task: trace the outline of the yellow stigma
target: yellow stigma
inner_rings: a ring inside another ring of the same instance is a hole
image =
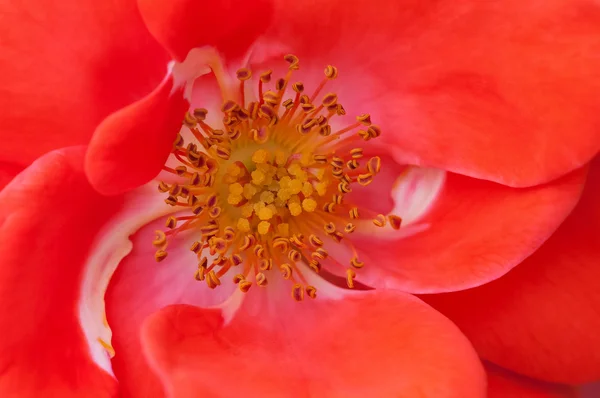
[[[272,71],[261,73],[257,79],[256,98],[248,99],[252,72],[246,68],[238,70],[239,92],[235,98],[226,98],[221,108],[223,126],[212,126],[206,123],[207,109],[196,109],[186,114],[183,124],[194,138],[188,143],[180,134],[174,144],[172,155],[180,164],[175,168],[163,167],[180,178],[178,183],[160,182],[159,190],[167,195],[166,203],[177,208],[177,215],[166,220],[167,232],[158,231],[153,243],[157,249],[155,259],[160,262],[166,259],[168,242],[178,233],[186,230],[198,237],[190,249],[197,256],[198,268],[193,277],[213,289],[222,284],[222,279],[231,273],[234,282],[244,294],[255,284],[262,288],[279,279],[290,282],[291,297],[297,301],[318,296],[316,288],[307,283],[306,272],[318,273],[324,267],[341,266],[348,288],[353,288],[357,270],[365,265],[358,257],[350,236],[359,226],[356,219],[363,218],[372,226],[399,228],[402,220],[396,216],[387,217],[357,208],[346,195],[354,190],[370,184],[381,169],[380,157],[365,158],[360,143],[379,137],[381,129],[372,123],[369,114],[360,115],[350,124],[340,124],[346,113],[335,93],[322,93],[328,81],[336,78],[338,73],[334,66],[326,66],[324,79],[309,96],[303,83],[292,81],[293,72],[299,68],[299,59],[293,55],[283,57],[290,65],[284,78],[272,79]],[[326,247],[332,244],[344,244],[355,254],[347,264],[341,264],[331,259]]]

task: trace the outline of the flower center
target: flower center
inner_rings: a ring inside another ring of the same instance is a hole
[[[190,247],[199,260],[195,278],[213,288],[219,286],[223,277],[234,268],[239,269],[232,278],[242,292],[247,292],[254,283],[264,288],[276,274],[291,282],[291,296],[299,302],[305,295],[316,298],[316,288],[307,283],[305,272],[319,273],[323,266],[342,267],[345,271],[347,288],[353,288],[356,271],[365,265],[358,257],[350,236],[357,228],[359,219],[370,219],[376,227],[400,228],[401,219],[395,215],[386,216],[358,208],[345,196],[356,188],[369,185],[380,171],[381,161],[379,157],[365,157],[360,143],[379,137],[381,131],[367,113],[356,117],[356,121],[342,128],[334,129],[331,124],[346,114],[335,93],[320,95],[327,82],[337,77],[337,69],[330,65],[325,68],[325,77],[311,95],[307,95],[301,82],[291,83],[292,98],[284,99],[294,70],[299,69],[299,59],[293,55],[283,57],[289,64],[287,75],[272,82],[272,71],[262,73],[258,82],[258,101],[246,101],[246,82],[253,76],[247,68],[236,71],[240,89],[238,102],[228,99],[222,104],[223,129],[217,129],[206,123],[207,109],[196,109],[185,116],[184,127],[194,142],[186,142],[181,133],[174,144],[173,155],[180,164],[174,168],[163,167],[181,180],[176,183],[159,182],[159,190],[167,194],[166,204],[182,209],[181,215],[169,217],[166,222],[167,231],[157,231],[153,244],[158,248],[154,258],[159,262],[167,258],[168,240],[182,231],[193,230],[199,237]],[[354,254],[348,264],[342,264],[329,256],[328,249],[329,244],[345,244]],[[208,261],[207,251],[213,260]]]

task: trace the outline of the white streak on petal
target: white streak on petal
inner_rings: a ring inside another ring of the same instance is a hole
[[[404,174],[397,179],[392,189],[392,197],[395,204],[391,214],[395,214],[401,217],[403,221],[403,225],[407,226],[414,223],[425,215],[434,203],[442,189],[444,185],[446,174],[444,170],[434,168],[416,167],[410,167]]]
[[[104,295],[109,282],[120,261],[132,250],[132,244],[128,237],[150,221],[174,211],[172,207],[164,205],[164,195],[159,194],[156,189],[156,183],[151,183],[132,192],[126,199],[124,207],[98,234],[92,247],[84,268],[79,305],[79,315],[81,327],[87,340],[92,357],[97,364],[108,373],[113,375],[109,354],[111,343],[112,333],[106,321]]]

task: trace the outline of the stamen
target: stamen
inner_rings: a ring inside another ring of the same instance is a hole
[[[158,190],[166,195],[165,202],[181,211],[165,220],[166,231],[157,231],[153,242],[156,262],[166,260],[168,241],[184,231],[196,236],[189,250],[197,256],[198,266],[193,276],[196,280],[205,282],[208,288],[217,289],[224,277],[236,284],[241,292],[246,293],[254,283],[263,288],[275,283],[290,283],[292,299],[302,302],[305,295],[313,299],[317,297],[317,289],[307,283],[306,272],[320,273],[323,267],[344,267],[347,288],[354,288],[355,272],[366,265],[358,259],[353,242],[353,233],[364,225],[355,221],[362,212],[346,194],[372,183],[381,169],[382,163],[378,155],[364,160],[364,149],[354,142],[375,139],[382,133],[380,127],[373,124],[369,114],[358,115],[350,124],[337,122],[347,114],[335,92],[323,92],[328,81],[338,77],[338,69],[331,65],[325,67],[323,79],[311,93],[302,82],[291,80],[293,73],[301,67],[297,56],[289,54],[284,57],[289,66],[284,76],[274,78],[271,70],[258,74],[254,84],[258,96],[255,100],[247,98],[253,83],[253,72],[248,67],[237,70],[236,75],[239,85],[239,96],[226,96],[219,110],[223,125],[215,126],[207,123],[208,109],[197,108],[187,113],[182,122],[193,138],[189,143],[179,133],[174,143],[172,153],[177,166],[162,168],[178,178],[178,183],[159,182]],[[365,211],[366,216],[378,227],[400,228],[402,219],[396,215],[373,215]],[[354,254],[349,264],[340,264],[327,249],[336,244],[348,247]],[[219,71],[221,80],[225,79],[224,71]],[[234,94],[227,88],[223,92]]]

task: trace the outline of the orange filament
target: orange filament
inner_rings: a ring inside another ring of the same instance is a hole
[[[173,155],[181,165],[163,169],[180,177],[180,183],[159,182],[159,191],[167,193],[166,203],[183,211],[166,219],[167,232],[157,231],[153,243],[157,249],[155,259],[162,262],[167,256],[168,240],[181,231],[191,230],[199,236],[190,249],[197,257],[198,267],[193,277],[213,290],[221,284],[221,278],[233,267],[237,268],[233,281],[243,293],[253,286],[267,287],[270,280],[279,277],[291,283],[291,297],[297,301],[318,296],[316,288],[308,284],[303,272],[319,272],[326,262],[341,265],[329,256],[327,246],[334,244],[348,245],[355,254],[345,268],[347,287],[353,288],[357,270],[366,265],[358,257],[349,237],[358,227],[356,220],[363,216],[361,211],[345,197],[351,191],[370,184],[382,168],[379,156],[365,159],[362,147],[348,144],[353,141],[367,141],[378,137],[382,130],[372,123],[368,114],[358,116],[355,122],[343,128],[333,129],[329,122],[346,114],[335,93],[326,93],[316,101],[328,82],[337,77],[338,70],[330,65],[325,68],[325,77],[309,98],[305,93],[303,82],[290,83],[293,72],[299,68],[299,59],[293,55],[283,57],[290,65],[284,78],[273,79],[271,70],[261,74],[258,83],[258,101],[248,101],[245,89],[253,73],[245,67],[237,72],[239,83],[239,101],[227,100],[221,106],[223,130],[206,124],[207,109],[196,109],[186,114],[183,123],[195,140],[186,143],[180,134],[173,146]],[[401,221],[400,217],[379,215],[371,218],[374,225],[399,229]],[[285,98],[288,86],[293,90],[292,98]],[[213,260],[208,261],[207,250]]]

